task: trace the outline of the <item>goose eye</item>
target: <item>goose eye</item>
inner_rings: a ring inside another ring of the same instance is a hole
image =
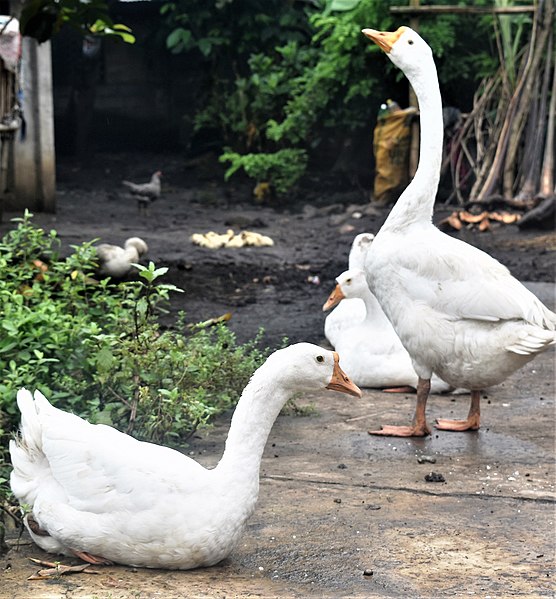
[[[324,357],[322,355],[318,355],[316,358],[317,362],[321,363],[324,362]]]
[[[349,284],[347,285],[351,284],[352,280],[351,278],[346,280],[346,284]]]
[[[415,42],[411,39],[409,39],[408,42],[409,45],[411,45]]]

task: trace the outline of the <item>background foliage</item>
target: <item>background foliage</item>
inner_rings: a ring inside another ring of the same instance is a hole
[[[243,172],[257,183],[267,182],[279,196],[285,193],[301,178],[307,168],[345,173],[351,182],[363,172],[373,173],[372,134],[380,104],[391,97],[403,107],[407,106],[408,86],[402,74],[380,55],[380,50],[361,35],[360,28],[393,29],[408,22],[408,16],[393,16],[388,9],[401,3],[395,0],[174,0],[162,3],[157,35],[170,53],[186,55],[191,64],[202,65],[195,86],[195,100],[184,108],[183,123],[193,123],[197,142],[217,149],[228,168],[227,177]],[[519,15],[493,20],[492,16],[458,15],[421,16],[419,29],[433,48],[438,65],[444,103],[470,112],[474,93],[481,78],[495,71],[498,64],[495,26],[503,32],[517,31],[512,48],[504,48],[504,60],[515,60],[517,41],[528,28],[528,16]],[[21,31],[38,39],[47,39],[66,24],[85,33],[119,35],[127,41],[133,41],[124,25],[115,25],[110,17],[109,4],[103,0],[28,0],[23,3]],[[479,0],[474,5],[492,5],[492,0]],[[449,4],[451,0],[437,0],[436,5]],[[497,38],[509,41],[508,34]]]
[[[20,3],[16,2],[11,3],[14,14],[20,20],[20,30],[22,35],[34,38],[40,43],[47,41],[65,26],[70,27],[80,32],[84,35],[100,35],[118,38],[128,43],[134,43],[135,39],[130,30],[125,24],[114,23],[109,13],[108,3],[104,0],[90,0],[86,1],[78,0],[28,0]]]
[[[367,26],[377,29],[394,29],[408,20],[391,17],[389,6],[400,2],[376,0],[331,0],[319,2],[269,2],[222,0],[210,3],[179,0],[164,5],[161,12],[168,28],[167,47],[174,53],[186,53],[206,63],[208,75],[200,90],[200,98],[194,118],[197,131],[210,131],[225,150],[221,159],[231,163],[227,176],[242,170],[258,182],[265,179],[277,187],[276,178],[280,178],[279,191],[284,192],[296,182],[308,166],[317,163],[327,171],[331,166],[341,171],[345,165],[356,164],[362,152],[369,165],[372,131],[380,104],[388,97],[394,97],[402,107],[407,104],[407,85],[402,74],[380,55],[380,50],[362,37],[361,28]],[[479,78],[494,68],[491,17],[442,15],[421,19],[420,31],[431,45],[437,58],[442,87],[449,86],[453,93],[444,96],[446,102],[468,110]],[[293,156],[303,157],[303,167],[292,172]],[[296,154],[283,154],[287,150],[295,150]],[[332,162],[322,165],[324,159]]]

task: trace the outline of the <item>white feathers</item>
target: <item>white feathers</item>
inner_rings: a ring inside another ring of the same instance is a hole
[[[99,274],[116,278],[124,277],[131,269],[131,265],[138,262],[142,256],[148,252],[148,247],[145,241],[138,237],[133,237],[126,240],[123,248],[119,246],[108,244],[99,244],[96,248],[97,255],[99,263]]]
[[[484,252],[439,231],[431,222],[442,156],[442,116],[440,95],[436,70],[430,49],[417,33],[406,27],[393,34],[384,34],[384,43],[370,30],[366,31],[379,45],[391,44],[388,57],[405,72],[419,99],[421,126],[420,163],[414,178],[397,202],[375,239],[365,262],[368,283],[409,353],[419,374],[425,379],[434,371],[453,386],[479,389],[498,383],[553,343],[556,317],[500,263]]]
[[[128,181],[122,181],[122,184],[134,195],[153,201],[157,200],[161,194],[161,179],[162,175],[161,171],[156,171],[151,177],[150,182],[139,184]]]
[[[38,390],[33,397],[24,388],[17,394],[21,414],[21,437],[10,444],[13,467],[10,486],[19,501],[31,506],[33,523],[25,522],[33,539],[43,550],[71,554],[75,550],[129,565],[183,569],[216,564],[232,551],[257,500],[260,461],[271,426],[287,399],[300,390],[316,390],[328,387],[354,394],[356,389],[338,368],[336,356],[331,352],[310,344],[297,344],[274,353],[257,371],[243,393],[233,417],[223,457],[216,468],[208,470],[180,452],[165,447],[139,441],[110,427],[93,424],[53,407]],[[36,525],[47,534],[36,534]]]
[[[360,298],[356,297],[342,300],[325,319],[324,330],[325,336],[332,346],[335,347],[339,340],[343,330],[364,319],[366,314],[364,303]],[[357,235],[353,240],[348,259],[348,269],[364,269],[365,256],[368,249],[371,245],[375,235],[368,233],[363,233]]]
[[[363,306],[363,312],[357,319],[354,314],[350,321],[345,321],[335,335],[335,349],[339,353],[341,366],[358,386],[377,388],[400,386],[417,386],[417,377],[410,358],[376,299],[367,286],[364,271],[351,268],[337,277],[337,290],[344,296],[339,307],[346,302],[356,299],[360,300]],[[433,393],[449,391],[451,386],[434,376],[430,387]]]

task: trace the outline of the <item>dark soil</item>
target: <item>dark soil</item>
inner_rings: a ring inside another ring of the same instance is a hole
[[[265,329],[264,344],[275,348],[285,336],[291,341],[323,342],[324,313],[321,308],[334,284],[334,278],[347,268],[347,258],[353,237],[363,231],[377,232],[390,210],[370,204],[368,191],[354,188],[340,175],[315,173],[288,197],[259,204],[253,200],[251,181],[223,183],[223,169],[211,154],[188,162],[177,155],[104,155],[97,156],[86,164],[63,162],[58,165],[57,214],[36,214],[35,223],[58,232],[68,253],[70,245],[97,238],[108,243],[122,244],[127,237],[140,236],[150,245],[147,260],[170,267],[168,280],[184,289],[186,293],[173,295],[172,312],[184,310],[190,323],[232,312],[230,324],[241,342],[252,338],[261,326]],[[520,230],[514,225],[501,225],[490,231],[464,230],[454,234],[489,253],[509,267],[513,274],[522,281],[554,281],[556,238],[555,233],[534,229]],[[208,250],[191,244],[192,233],[213,230],[223,234],[228,228],[253,230],[269,236],[275,241],[274,247]],[[120,180],[145,181],[158,169],[164,173],[162,198],[151,205],[148,216],[140,215],[136,200],[127,195]],[[455,208],[439,204],[436,209],[435,222],[439,221]],[[13,226],[8,220],[17,214],[5,213],[1,231]]]

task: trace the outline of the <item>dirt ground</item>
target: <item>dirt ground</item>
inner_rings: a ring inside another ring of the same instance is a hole
[[[42,581],[27,581],[38,568],[27,557],[48,558],[24,536],[18,547],[16,531],[9,533],[10,552],[0,559],[0,599],[174,599],[186,597],[553,597],[556,593],[555,570],[554,351],[547,352],[483,397],[483,428],[477,433],[438,432],[426,439],[400,440],[368,436],[366,430],[384,423],[407,423],[412,415],[415,396],[366,390],[361,401],[330,392],[302,398],[301,404],[314,404],[315,412],[305,417],[282,414],[274,427],[263,458],[260,500],[240,545],[229,559],[213,568],[188,572],[150,571],[117,566],[98,569],[100,574],[79,574]],[[315,178],[312,185],[280,205],[254,205],[248,185],[225,186],[212,180],[216,167],[209,161],[186,166],[178,157],[105,156],[84,167],[67,163],[59,166],[57,214],[38,214],[35,222],[58,231],[65,246],[98,237],[108,243],[122,243],[128,236],[143,236],[150,248],[147,258],[170,267],[169,280],[186,290],[173,301],[172,310],[184,309],[192,322],[232,312],[230,325],[241,341],[249,338],[263,325],[266,345],[277,346],[284,337],[324,344],[322,305],[332,288],[334,277],[345,269],[351,240],[360,231],[377,231],[388,210],[369,206],[364,192],[343,190],[327,177]],[[503,261],[519,279],[530,282],[546,304],[554,307],[555,236],[551,231],[520,231],[511,224],[486,233],[467,230],[457,234]],[[190,244],[191,233],[227,228],[256,230],[275,239],[272,248],[208,250]],[[139,215],[135,201],[126,198],[118,182],[123,178],[142,182],[157,168],[165,172],[163,197],[151,207],[149,217]],[[214,465],[221,456],[230,414],[218,419],[213,429],[199,433],[187,450],[204,465]],[[466,414],[468,396],[432,397],[428,418]],[[445,483],[425,482],[432,470],[443,475]],[[7,230],[11,214],[5,214],[1,230]],[[436,222],[447,213],[437,209]]]
[[[321,308],[334,285],[334,278],[347,268],[347,258],[352,240],[361,231],[377,232],[388,213],[388,209],[369,204],[369,191],[350,188],[340,175],[316,174],[291,196],[259,205],[252,200],[252,185],[244,183],[223,184],[223,169],[210,155],[188,162],[177,156],[99,154],[86,165],[63,161],[58,168],[57,214],[36,214],[35,221],[46,228],[57,230],[68,252],[70,245],[95,238],[107,243],[121,244],[130,236],[141,236],[150,245],[146,260],[170,267],[168,279],[186,291],[173,297],[172,310],[185,310],[189,321],[205,320],[227,312],[232,312],[230,326],[240,341],[252,338],[261,326],[265,329],[264,343],[276,347],[286,335],[290,341],[323,342],[324,315]],[[475,230],[463,230],[454,234],[500,259],[521,281],[554,281],[556,258],[556,233],[536,230],[521,231],[514,225],[504,225],[483,234]],[[193,245],[190,240],[191,234],[213,230],[223,234],[228,228],[252,230],[269,236],[275,241],[274,247],[210,250]],[[135,200],[128,196],[120,183],[123,178],[137,182],[146,181],[157,168],[163,171],[163,196],[151,205],[149,216],[140,215]],[[436,210],[435,222],[439,222],[456,207],[439,205]],[[16,214],[5,213],[0,232],[12,226],[8,220]]]

